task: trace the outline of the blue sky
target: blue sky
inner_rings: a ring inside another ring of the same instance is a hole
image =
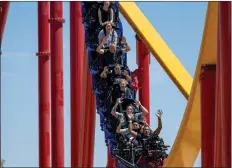
[[[37,2],[12,2],[10,8],[3,40],[1,65],[1,148],[2,157],[6,160],[5,166],[29,167],[38,166],[38,64],[37,66],[38,59],[35,55],[38,49],[37,20]],[[198,55],[200,48],[207,6],[207,2],[136,2],[141,10],[149,20],[192,76],[194,75]],[[158,108],[164,111],[163,117],[163,128],[161,134],[166,144],[172,145],[173,144],[180,125],[187,101],[172,82],[153,56],[151,56],[150,75],[150,101],[151,125],[154,129],[157,125],[157,120],[154,114]],[[65,166],[70,166],[70,78],[69,65],[70,61],[69,38],[69,2],[64,2],[64,17],[66,21],[64,25],[64,99],[65,103],[64,107],[65,137]],[[94,166],[106,166],[107,158],[103,132],[100,131],[99,121],[99,117],[97,114],[96,129]],[[132,70],[136,69],[135,34],[124,18],[121,17],[123,22],[124,32],[128,42],[131,46],[132,50],[128,55],[128,64]],[[200,166],[200,154],[194,166]]]

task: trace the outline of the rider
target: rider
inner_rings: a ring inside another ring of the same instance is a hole
[[[120,120],[120,122],[116,130],[116,131],[118,134],[122,134],[123,135],[126,140],[127,138],[127,144],[130,145],[132,141],[133,142],[135,143],[133,144],[138,144],[138,141],[136,140],[135,139],[131,134],[128,129],[128,128],[121,129],[123,128],[121,128],[125,121],[124,117],[121,117]],[[134,130],[138,130],[138,132],[140,128],[138,122],[134,121],[133,124],[133,128]]]
[[[120,90],[119,95],[122,95],[119,97],[128,98],[132,98],[132,96],[130,88],[127,87],[128,83],[125,79],[121,79],[120,84]]]
[[[126,110],[126,115],[125,115],[122,113],[116,111],[116,110],[118,106],[118,105],[122,103],[122,99],[117,99],[116,103],[115,104],[112,109],[111,114],[115,117],[119,119],[122,117],[126,118],[125,119],[124,124],[123,122],[123,127],[128,127],[128,121],[127,117],[132,120],[132,119],[138,121],[139,121],[142,115],[147,115],[149,113],[145,107],[143,107],[139,101],[135,100],[136,103],[135,104],[138,108],[139,106],[140,112],[135,114],[134,113],[134,106],[131,104],[127,105]]]
[[[103,6],[98,9],[98,13],[99,23],[101,26],[105,26],[107,23],[108,22],[113,23],[114,18],[113,17],[114,13],[112,8],[110,8],[110,3],[109,1],[105,1],[103,4]]]
[[[112,27],[112,23],[111,22],[107,22],[105,25],[105,26],[99,33],[98,37],[100,49],[107,47],[114,46],[115,44],[115,48],[118,41],[118,36],[116,32]],[[97,51],[101,54],[98,50]],[[115,49],[116,51],[116,48]]]
[[[128,116],[129,120],[129,130],[133,137],[137,139],[137,140],[141,142],[143,140],[141,139],[148,138],[151,134],[151,129],[149,125],[148,124],[144,125],[142,133],[138,133],[137,131],[133,130],[132,122],[133,118],[130,116]],[[158,110],[156,114],[156,115],[158,119],[158,125],[157,129],[152,133],[158,136],[162,128],[162,124],[161,117],[163,113],[162,110]]]
[[[100,58],[103,65],[114,65],[115,63],[114,57],[115,53],[117,56],[117,52],[116,48],[118,41],[118,37],[117,32],[112,28],[112,24],[113,23],[107,22],[104,28],[100,31],[98,36],[99,44],[99,45],[96,50],[98,53],[102,55]]]
[[[127,71],[125,70],[121,70],[121,68],[120,64],[116,64],[116,66],[114,68],[114,74],[113,72],[112,77],[114,84],[119,84],[122,78],[126,79],[128,83],[129,82],[131,81],[131,77],[129,76]]]
[[[112,73],[109,72],[109,67],[107,66],[105,66],[103,71],[102,71],[100,75],[102,79],[103,78],[108,78],[108,77],[112,79],[110,80],[112,80],[114,84],[119,84],[121,80],[122,79],[126,79],[128,83],[129,82],[131,81],[131,77],[129,76],[127,71],[125,70],[121,70],[121,68],[120,64],[116,64],[114,68],[114,72]]]

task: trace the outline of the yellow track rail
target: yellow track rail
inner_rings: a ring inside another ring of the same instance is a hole
[[[134,2],[120,2],[120,11],[125,18],[134,30],[140,37],[141,39],[146,45],[150,51],[160,64],[167,73],[172,80],[179,89],[184,96],[185,96],[187,100],[189,96],[192,83],[192,78],[191,76],[183,66],[181,63],[171,50],[164,41],[151,24],[143,14]]]
[[[201,48],[193,82],[191,77],[163,40],[150,23],[138,8],[135,3],[131,2],[120,2],[120,10],[122,14],[135,31],[141,38],[148,48],[164,69],[182,93],[188,100],[187,106],[183,117],[182,122],[173,146],[167,161],[164,167],[192,167],[195,161],[200,150],[200,137],[201,139],[200,130],[200,90],[199,77],[201,69],[201,65],[206,64],[216,64],[217,46],[218,2],[209,2],[208,7],[207,14]],[[191,94],[189,93],[191,88]]]

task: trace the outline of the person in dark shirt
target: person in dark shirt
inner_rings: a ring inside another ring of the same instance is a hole
[[[103,6],[98,9],[98,14],[99,24],[102,26],[104,26],[108,23],[106,22],[110,22],[112,24],[114,20],[114,12],[112,8],[110,7],[110,3],[109,1],[105,1],[103,4]]]
[[[126,57],[127,54],[131,49],[130,45],[126,42],[126,40],[125,36],[122,36],[122,38],[116,49],[116,51],[114,55],[113,56],[114,58],[114,62],[121,64],[125,66],[126,66],[126,63],[125,62],[127,58],[126,59],[127,55]]]
[[[107,37],[103,37],[102,42],[103,43],[100,43],[96,50],[96,51],[105,58],[103,60],[108,67],[109,64],[113,65],[119,63],[117,64],[122,64],[122,60],[124,55],[131,50],[130,45],[126,43],[126,38],[123,36],[121,41],[118,46],[117,43],[110,43],[106,45],[103,45],[108,42]]]
[[[112,75],[112,79],[114,82],[114,84],[119,84],[122,78],[126,79],[128,83],[129,82],[131,81],[131,77],[129,76],[127,71],[125,70],[121,70],[121,68],[120,64],[116,64],[116,66],[114,68],[114,73]]]
[[[136,146],[138,143],[137,139],[136,141],[135,139],[131,134],[128,129],[128,128],[121,129],[123,128],[120,128],[124,125],[125,121],[124,117],[121,117],[120,120],[120,122],[116,130],[116,131],[118,134],[122,134],[127,141],[128,146],[129,145],[133,142]],[[135,121],[133,123],[133,129],[139,131],[140,127],[139,129],[139,123]]]
[[[148,124],[144,125],[143,130],[140,132],[135,132],[137,131],[133,130],[132,123],[132,118],[129,116],[128,115],[129,121],[129,130],[133,137],[137,139],[140,142],[144,141],[142,140],[148,138],[151,134],[152,132],[150,126]],[[161,117],[163,113],[161,110],[158,110],[156,114],[156,115],[158,119],[158,125],[157,129],[152,133],[158,136],[162,128],[162,124]]]
[[[109,67],[107,66],[104,67],[104,69],[100,75],[103,78],[111,78],[111,80],[112,80],[114,84],[119,84],[122,78],[126,79],[128,83],[129,82],[131,81],[131,77],[129,76],[127,71],[125,70],[122,71],[121,68],[120,64],[116,64],[116,66],[114,68],[114,72],[112,73],[109,72]]]
[[[132,98],[132,96],[130,88],[128,88],[128,83],[125,79],[121,79],[120,86],[120,97],[126,98],[130,98],[128,99]]]

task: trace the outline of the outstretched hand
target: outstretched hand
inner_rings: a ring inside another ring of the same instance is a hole
[[[139,107],[141,105],[140,101],[136,100],[135,99],[135,104]]]
[[[129,73],[125,70],[121,72],[123,73],[122,74],[125,76],[129,75],[127,74]]]
[[[121,97],[120,99],[119,97],[119,100],[118,98],[116,104],[121,104],[123,102]]]
[[[108,66],[105,66],[104,69],[105,73],[106,72],[109,70]]]
[[[126,39],[125,36],[122,36],[121,43],[126,43]]]
[[[162,110],[159,109],[156,114],[156,116],[159,118],[157,119],[161,119],[162,114],[163,114]]]

